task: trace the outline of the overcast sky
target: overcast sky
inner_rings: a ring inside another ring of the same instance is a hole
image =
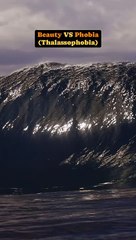
[[[0,75],[11,73],[10,72],[28,65],[32,65],[44,61],[54,61],[66,63],[77,63],[119,61],[136,61],[136,0],[0,0]],[[68,30],[72,29],[83,30],[83,29],[88,30],[94,29],[102,30],[102,48],[94,49],[75,48],[69,49],[64,48],[52,49],[39,49],[34,47],[34,32],[36,29],[51,30],[51,29],[55,30],[64,29]]]

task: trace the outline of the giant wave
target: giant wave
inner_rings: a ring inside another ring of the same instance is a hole
[[[90,188],[108,182],[112,184],[125,185],[135,185],[136,173],[136,102],[136,63],[124,62],[126,63],[113,63],[74,65],[69,65],[57,63],[47,63],[49,62],[30,67],[19,70],[7,76],[0,78],[0,183],[0,187],[35,187],[51,188],[55,186],[67,189],[77,189],[83,187]]]

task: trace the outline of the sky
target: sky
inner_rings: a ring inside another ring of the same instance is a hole
[[[136,61],[136,0],[22,0],[0,0],[0,75],[6,75],[20,68],[33,65],[45,61],[52,61],[71,64],[99,62],[126,61]],[[58,49],[52,48],[35,48],[34,43],[34,31],[37,30],[102,30],[102,47],[94,49],[90,48],[56,48]]]

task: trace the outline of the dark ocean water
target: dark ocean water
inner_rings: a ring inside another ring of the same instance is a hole
[[[0,188],[42,188],[51,188],[55,186],[63,187],[63,189],[74,190],[81,187],[88,188],[106,182],[112,182],[124,186],[136,186],[136,79],[136,63],[123,62],[121,63],[112,63],[76,65],[70,65],[55,63],[45,63],[22,69],[0,79]]]
[[[79,240],[112,240],[136,240],[136,123],[136,63],[123,62],[121,63],[112,63],[76,65],[71,65],[55,63],[45,63],[22,69],[0,79],[0,195],[0,215],[0,240],[10,239],[23,240],[30,239]],[[35,194],[43,191],[40,189],[47,189],[51,192]],[[94,190],[87,190],[79,191],[81,188]],[[62,191],[53,192],[53,189]],[[107,190],[101,187],[110,188]],[[108,185],[103,185],[106,181]],[[17,189],[27,189],[23,191]]]
[[[42,240],[46,239],[59,240],[93,240],[91,239],[100,240],[119,240],[117,239],[127,240],[136,239],[136,189],[114,189],[110,190],[90,190],[74,191],[54,192],[20,195],[4,195],[0,197],[0,239],[16,239],[23,240],[27,239]]]

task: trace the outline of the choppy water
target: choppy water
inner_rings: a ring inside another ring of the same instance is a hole
[[[0,196],[0,239],[36,239],[71,240],[82,239],[80,240],[93,239],[119,240],[118,239],[126,240],[136,239],[136,189],[114,189],[112,190],[98,190],[58,192],[43,193],[39,194],[17,195],[10,195]]]

